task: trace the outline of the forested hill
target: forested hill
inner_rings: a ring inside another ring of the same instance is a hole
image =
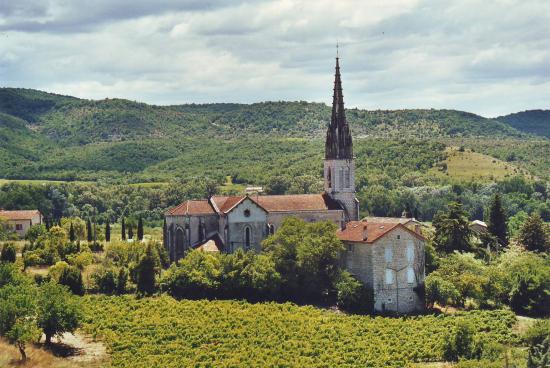
[[[23,127],[16,134],[27,136],[16,138],[22,140],[43,139],[45,145],[50,141],[67,145],[81,145],[100,142],[124,141],[147,137],[172,139],[180,137],[201,136],[226,138],[254,134],[301,137],[323,137],[327,122],[330,118],[330,107],[323,104],[302,102],[269,102],[250,104],[221,104],[157,106],[120,99],[86,100],[26,89],[0,88],[0,112],[5,113],[0,117],[2,125],[17,123]],[[348,109],[347,114],[354,136],[389,137],[401,138],[406,137],[431,138],[454,137],[523,137],[523,133],[501,122],[465,112],[452,110],[417,110],[369,111],[357,109]]]
[[[528,110],[499,117],[496,119],[508,124],[518,130],[529,133],[547,137],[550,138],[550,110]]]

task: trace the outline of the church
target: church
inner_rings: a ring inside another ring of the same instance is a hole
[[[374,291],[374,309],[381,312],[390,311],[409,313],[423,308],[422,296],[415,290],[424,283],[424,251],[425,239],[421,233],[419,223],[412,219],[372,218],[359,219],[359,203],[355,195],[355,168],[352,136],[345,114],[339,60],[337,56],[336,61],[331,120],[326,133],[324,168],[324,192],[319,194],[214,196],[201,200],[188,200],[165,213],[166,231],[165,244],[172,262],[180,260],[190,248],[231,253],[238,249],[261,251],[261,241],[278,230],[286,217],[297,217],[308,222],[329,221],[339,226],[338,237],[346,244],[347,250],[342,256],[342,265]]]

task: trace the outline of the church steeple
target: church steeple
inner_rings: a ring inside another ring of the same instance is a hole
[[[352,139],[350,130],[345,115],[342,87],[339,63],[339,58],[337,55],[336,59],[335,78],[334,82],[333,99],[331,121],[327,130],[325,152],[325,159],[353,159]]]

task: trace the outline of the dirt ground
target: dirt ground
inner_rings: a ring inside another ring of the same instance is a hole
[[[0,367],[52,368],[78,368],[82,367],[99,368],[105,365],[108,361],[108,355],[105,347],[101,342],[95,341],[89,337],[77,331],[75,334],[66,333],[59,339],[53,338],[51,347],[47,347],[43,346],[44,336],[41,340],[41,344],[29,345],[27,349],[28,360],[24,365],[19,361],[20,357],[18,350],[13,345],[9,345],[5,340],[0,340]]]

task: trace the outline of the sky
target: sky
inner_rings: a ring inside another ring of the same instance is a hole
[[[491,117],[524,110],[550,108],[550,0],[362,0],[354,1],[317,0],[295,1],[163,0],[0,0],[0,86],[32,88],[90,99],[123,98],[161,105],[191,103],[227,102],[251,103],[262,101],[298,100],[331,103],[336,46],[338,42],[346,106],[370,109],[443,108],[463,110]]]

